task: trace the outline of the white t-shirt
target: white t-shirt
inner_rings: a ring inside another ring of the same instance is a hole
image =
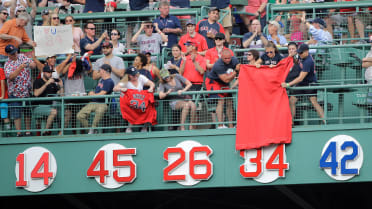
[[[125,48],[123,44],[122,43],[118,43],[118,46],[115,47],[114,45],[113,52],[111,52],[115,55],[120,55],[124,54],[125,50]]]
[[[125,88],[130,89],[135,89],[140,91],[143,90],[143,86],[149,81],[149,79],[142,75],[139,75],[138,80],[138,84],[139,85],[135,86],[129,81],[126,83]]]

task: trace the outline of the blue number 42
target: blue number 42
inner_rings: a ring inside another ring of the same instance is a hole
[[[336,170],[338,166],[338,164],[336,156],[337,149],[336,144],[336,142],[331,142],[321,157],[320,162],[320,167],[323,168],[331,168],[331,171],[332,175],[336,175]],[[348,147],[352,147],[353,151],[351,154],[345,155],[342,157],[341,162],[341,174],[358,174],[358,169],[346,168],[346,161],[351,160],[353,160],[358,154],[358,146],[352,141],[346,141],[341,145],[341,150],[344,150]],[[330,161],[327,161],[327,160],[330,154]]]

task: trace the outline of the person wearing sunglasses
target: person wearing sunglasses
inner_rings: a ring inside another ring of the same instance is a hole
[[[262,64],[263,65],[268,65],[271,67],[273,67],[279,63],[279,61],[283,59],[283,58],[280,54],[275,44],[271,41],[268,41],[270,42],[265,46],[265,52],[257,62],[257,67]]]
[[[208,49],[215,47],[215,35],[218,33],[225,33],[224,28],[218,21],[219,17],[219,14],[220,10],[216,7],[210,7],[209,10],[208,14],[208,18],[199,21],[196,26],[195,31],[200,34],[206,39],[208,47]]]
[[[297,51],[299,55],[300,59],[299,64],[301,70],[299,74],[296,78],[289,82],[284,82],[280,85],[284,88],[295,86],[299,87],[308,86],[313,86],[317,81],[317,77],[316,77],[314,60],[313,59],[309,52],[309,46],[306,44],[302,44]],[[293,120],[295,118],[296,108],[296,102],[298,101],[298,97],[304,96],[308,97],[310,101],[320,118],[324,118],[324,111],[317,101],[317,89],[308,89],[304,90],[293,90],[290,94],[289,102]],[[290,53],[290,57],[294,55]],[[322,123],[325,123],[324,119]]]
[[[11,1],[11,5],[9,11],[9,15],[10,19],[13,19],[15,17],[17,18],[20,14],[24,14],[28,16],[29,21],[27,23],[24,27],[28,36],[32,39],[33,37],[33,27],[36,15],[37,9],[35,0],[34,0],[27,1],[27,5],[27,6],[31,8],[31,9],[30,13],[28,13],[25,7],[26,5],[24,6],[18,6],[16,5],[17,1]]]
[[[6,21],[9,15],[9,14],[6,8],[2,7],[1,6],[0,15],[0,29]]]
[[[60,21],[60,19],[58,13],[54,13],[54,12],[49,15],[50,21],[49,19],[50,23],[50,26],[58,26],[62,25]]]
[[[66,25],[70,25],[72,26],[73,42],[73,48],[75,53],[80,53],[80,40],[84,38],[84,34],[81,28],[79,27],[74,27],[75,21],[73,17],[74,16],[69,15],[65,17],[65,23]]]
[[[96,27],[94,23],[90,22],[87,22],[84,27],[84,31],[86,35],[82,40],[81,38],[80,45],[81,53],[79,53],[83,56],[86,52],[91,51],[93,51],[93,55],[101,55],[102,51],[101,44],[104,40],[109,38],[106,30],[98,39],[95,37],[96,33]]]
[[[116,55],[120,55],[125,53],[125,48],[123,44],[119,42],[121,35],[120,31],[117,29],[112,29],[110,35],[111,42],[113,46],[113,54]]]
[[[211,70],[214,64],[221,56],[222,51],[225,49],[230,51],[232,56],[234,56],[234,53],[224,45],[225,43],[226,42],[224,33],[217,33],[215,36],[214,40],[215,42],[215,47],[208,49],[205,55],[207,69]]]

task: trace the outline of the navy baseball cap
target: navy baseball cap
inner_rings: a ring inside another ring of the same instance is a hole
[[[301,44],[297,51],[299,54],[303,53],[305,51],[309,50],[309,46],[306,44]]]
[[[324,20],[319,18],[317,18],[309,22],[313,23],[317,23],[324,27],[325,29],[327,26]]]
[[[135,76],[135,75],[139,73],[135,67],[129,67],[126,71],[125,73],[129,75]]]
[[[8,54],[12,54],[11,55],[16,53],[18,50],[14,45],[9,44],[9,46],[8,44],[5,48],[5,52]]]
[[[111,73],[112,69],[110,65],[108,64],[103,64],[103,66],[102,64],[100,68],[106,71],[107,72]]]
[[[192,18],[191,17],[188,21],[187,19],[186,26],[190,24],[195,25],[195,20]]]

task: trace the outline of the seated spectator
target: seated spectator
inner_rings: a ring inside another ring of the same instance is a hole
[[[226,40],[227,43],[230,43],[230,35],[232,31],[232,15],[230,5],[230,0],[211,0],[211,2],[210,6],[212,7],[216,7],[221,10],[222,9],[226,11],[227,11],[227,13],[222,20],[222,25],[224,28]]]
[[[103,58],[97,59],[93,66],[93,73],[92,78],[95,80],[100,79],[102,74],[100,71],[100,67],[104,64],[106,64],[110,65],[111,69],[111,74],[110,78],[113,80],[115,85],[120,81],[121,77],[123,77],[125,72],[125,69],[124,62],[120,57],[113,55],[113,46],[111,42],[105,41],[102,45],[102,49],[104,56]]]
[[[119,91],[124,93],[129,89],[135,89],[139,91],[143,91],[145,86],[149,87],[147,92],[153,92],[155,87],[155,84],[150,80],[144,76],[140,74],[138,70],[134,67],[131,67],[126,70],[124,78],[115,86],[113,90],[117,92]],[[132,129],[133,128],[129,127],[126,129],[126,133],[132,133]],[[146,132],[148,128],[144,127],[140,130],[143,132]],[[131,124],[128,125],[131,126]]]
[[[367,82],[367,84],[372,84],[372,47],[371,47],[370,51],[367,53],[366,57],[362,59],[362,67],[365,68],[366,68],[365,73],[365,79]],[[370,36],[370,40],[371,46],[372,46],[372,36]]]
[[[83,56],[86,52],[91,51],[93,51],[93,55],[99,55],[102,53],[101,48],[101,43],[107,38],[109,38],[107,33],[105,30],[104,34],[103,32],[99,39],[95,38],[96,26],[93,24],[95,23],[88,23],[84,25],[84,30],[86,34],[86,35],[82,40],[81,38],[80,45],[81,53],[79,54]]]
[[[310,33],[312,37],[307,43],[308,44],[311,46],[317,46],[330,44],[332,41],[333,40],[331,35],[325,28],[327,27],[325,22],[321,19],[317,18],[313,20],[311,20],[311,24],[304,19],[304,16],[302,19],[305,23],[307,28],[309,29],[309,33]],[[315,50],[310,50],[310,53],[314,53],[317,51]]]
[[[186,42],[185,45],[187,50],[185,54],[182,57],[181,65],[179,73],[183,76],[193,84],[191,88],[188,90],[193,91],[198,91],[202,88],[203,80],[203,76],[206,70],[206,62],[204,57],[202,56],[197,52],[198,48],[197,44],[193,42]]]
[[[262,32],[260,21],[256,19],[253,19],[251,25],[251,32],[244,34],[243,41],[243,47],[246,48],[264,48],[264,46],[268,44],[267,36],[263,33]]]
[[[10,122],[8,115],[8,105],[6,102],[2,102],[3,99],[8,99],[8,90],[6,82],[7,82],[6,79],[5,75],[4,70],[3,68],[0,68],[0,117],[3,120],[4,124],[4,128],[1,130],[9,130],[11,129]]]
[[[62,75],[64,80],[65,88],[64,90],[65,96],[82,96],[86,95],[86,90],[84,82],[85,77],[92,72],[92,68],[89,59],[85,59],[88,61],[88,65],[83,64],[84,60],[78,59],[76,58],[76,54],[72,58],[71,63],[67,64],[62,70]],[[76,117],[71,117],[76,115],[80,110],[85,102],[84,100],[76,100],[66,101],[64,121],[65,128],[69,128],[70,123],[73,128],[76,128]],[[71,53],[68,57],[68,59],[71,58]],[[72,132],[76,134],[76,130]]]
[[[150,71],[144,68],[148,61],[146,55],[145,55],[141,53],[135,57],[134,63],[133,61],[133,66],[140,74],[144,76],[151,81],[154,82],[153,77]],[[149,88],[147,87],[146,86],[144,90],[146,90]]]
[[[214,39],[216,34],[219,33],[225,33],[223,26],[218,22],[219,16],[219,12],[220,10],[216,7],[210,7],[209,10],[208,14],[208,18],[206,19],[201,20],[197,23],[195,31],[201,35],[206,39],[207,43],[209,49],[215,47],[215,43]]]
[[[160,71],[158,67],[157,67],[155,63],[152,62],[151,57],[151,53],[149,52],[148,51],[145,55],[147,59],[147,62],[143,68],[144,69],[150,72],[152,79],[152,81],[155,81],[157,77],[160,81],[161,78],[160,77],[159,71]]]
[[[205,81],[206,87],[208,91],[217,90],[225,90],[229,89],[229,85],[232,80],[236,77],[236,71],[239,71],[240,67],[239,61],[236,57],[232,57],[231,52],[225,49],[222,52],[221,58],[217,60],[212,69],[207,75],[207,77]],[[233,103],[232,98],[231,100],[232,95],[228,93],[224,93],[220,94],[210,94],[208,98],[213,98],[218,100],[216,110],[217,119],[219,123],[217,128],[219,129],[223,128],[227,128],[223,123],[223,119],[224,105],[226,101],[227,106],[226,111],[228,119],[230,123],[228,124],[229,128],[233,128],[235,126],[232,124],[233,120]]]
[[[186,43],[189,42],[195,43],[198,47],[198,52],[199,54],[204,56],[208,47],[207,43],[204,37],[195,31],[195,20],[193,19],[189,19],[186,24],[187,29],[187,33],[181,37],[178,43],[181,47],[181,51],[184,53],[188,52],[187,51]]]
[[[279,34],[278,31],[280,27],[279,23],[276,21],[271,21],[269,22],[268,31],[267,40],[272,41],[274,44],[282,46],[286,46],[287,45],[287,41],[285,37]]]
[[[271,67],[272,67],[278,64],[280,60],[284,59],[283,58],[280,54],[276,46],[273,42],[270,41],[265,47],[265,52],[257,62],[258,66],[258,68],[260,64],[264,65],[268,65]]]
[[[317,81],[315,70],[315,66],[314,61],[309,52],[309,46],[306,44],[302,44],[297,51],[299,55],[300,59],[300,64],[301,71],[298,77],[288,83],[284,82],[280,85],[284,88],[295,86],[301,87],[304,86],[313,86]],[[317,89],[311,89],[309,90],[293,90],[289,99],[290,107],[293,119],[295,118],[296,110],[296,103],[299,96],[304,96],[308,98],[314,107],[320,118],[323,119],[324,117],[324,112],[322,108],[317,101]],[[290,53],[290,57],[294,55],[294,53]],[[325,123],[324,119],[322,123]]]
[[[180,130],[185,130],[185,127],[183,125],[185,122],[188,114],[190,113],[190,123],[196,123],[196,106],[194,102],[190,100],[186,100],[186,96],[182,96],[182,93],[188,90],[192,85],[192,83],[179,74],[170,75],[169,71],[163,68],[160,72],[161,78],[159,88],[159,99],[165,99],[171,100],[169,104],[172,110],[181,110],[181,113]],[[178,95],[168,96],[171,92],[177,92]],[[190,125],[188,129],[194,129],[194,125]]]
[[[113,52],[111,52],[115,55],[121,55],[125,53],[125,48],[123,44],[119,42],[120,37],[121,39],[121,34],[119,30],[115,29],[112,29],[110,34],[111,40],[111,42],[113,46]]]
[[[80,49],[80,40],[84,38],[84,34],[81,28],[79,27],[75,27],[75,19],[70,15],[69,15],[65,17],[65,24],[68,25],[68,24],[72,26],[73,40],[73,46],[74,52],[80,54],[81,50]]]
[[[18,54],[18,49],[12,45],[8,45],[5,47],[5,51],[8,58],[4,66],[5,74],[7,79],[8,89],[8,94],[9,98],[26,98],[30,97],[31,83],[31,73],[30,67],[35,69],[36,65],[33,61],[22,54]],[[31,128],[31,115],[30,104],[26,103],[27,107],[22,107],[22,101],[18,101],[9,103],[10,117],[14,120],[14,124],[17,131],[17,137],[24,136],[21,132],[22,117],[22,113],[24,113],[23,118],[25,122],[25,129],[30,130]],[[31,136],[31,132],[27,130],[25,134],[27,136]]]
[[[168,68],[168,70],[172,75],[174,74],[178,74],[180,69],[182,59],[181,55],[181,48],[178,44],[174,44],[172,48],[172,58],[167,62],[167,66],[164,68]]]
[[[46,65],[43,70],[43,74],[42,78],[39,78],[35,80],[33,85],[34,97],[54,97],[58,94],[62,94],[64,92],[62,79],[57,82],[52,77],[52,72],[54,71],[51,66]],[[34,109],[34,114],[40,117],[47,117],[47,121],[44,129],[50,129],[54,120],[57,115],[57,107],[52,105],[54,101],[50,100],[45,101],[37,101],[35,105],[39,105]],[[41,135],[46,136],[51,135],[51,131],[46,131]]]
[[[84,128],[88,128],[89,124],[88,119],[91,113],[91,112],[95,112],[95,116],[93,120],[91,128],[87,134],[94,134],[99,132],[95,129],[98,125],[104,114],[108,108],[104,98],[102,99],[96,98],[91,100],[92,102],[83,107],[77,114],[77,118],[80,122]],[[93,96],[106,95],[111,94],[114,86],[114,82],[111,78],[111,70],[112,72],[111,66],[107,64],[103,64],[100,68],[100,77],[103,78],[99,80],[99,82],[94,91],[89,92],[88,96]]]
[[[154,22],[155,29],[158,33],[153,33],[153,26],[152,22],[142,22],[141,27],[138,31],[133,37],[131,41],[133,42],[131,43],[138,43],[138,44],[140,48],[140,53],[144,53],[149,52],[153,54],[159,54],[160,52],[160,47],[163,41],[164,42],[168,42],[168,39],[164,33],[158,28],[158,24]],[[141,33],[144,29],[145,33],[141,35]],[[156,59],[155,55],[152,59],[154,60]]]
[[[154,21],[154,23],[157,23],[160,30],[168,37],[168,41],[166,46],[167,48],[171,48],[174,44],[177,44],[178,40],[178,35],[183,32],[182,31],[181,25],[179,20],[176,16],[170,15],[169,14],[169,6],[170,6],[168,1],[161,1],[160,0],[159,5],[160,16],[157,17]]]
[[[215,36],[215,47],[207,50],[206,54],[205,56],[207,69],[211,70],[214,64],[221,56],[223,50],[227,50],[230,51],[231,55],[234,56],[234,55],[233,51],[224,46],[226,39],[225,41],[225,37],[224,33],[217,33]]]

